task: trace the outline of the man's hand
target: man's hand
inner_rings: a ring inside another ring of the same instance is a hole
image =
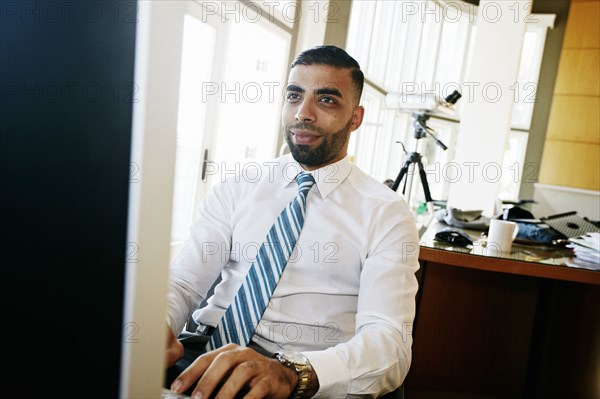
[[[177,338],[172,331],[167,324],[167,342],[166,365],[167,369],[172,366],[182,357],[184,353],[184,349],[183,345]]]
[[[200,378],[197,385],[192,394],[193,398],[203,398],[207,399],[212,397],[225,398],[241,397],[246,398],[262,398],[283,399],[288,398],[298,382],[298,378],[295,372],[282,365],[278,360],[266,357],[249,348],[243,348],[233,343],[199,356],[171,385],[171,390],[178,393],[184,392],[196,381]]]

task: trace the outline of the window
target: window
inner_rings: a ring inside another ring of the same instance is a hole
[[[197,93],[202,93],[203,82],[210,82],[212,67],[211,59],[214,49],[216,30],[212,27],[189,15],[185,15],[184,20],[183,42],[180,84],[180,92],[177,135],[176,166],[174,188],[171,241],[183,241],[187,236],[189,228],[189,220],[193,215],[195,204],[194,200],[197,187],[202,159],[203,133],[207,110],[207,105]]]
[[[178,124],[175,181],[172,221],[172,257],[176,254],[187,237],[199,205],[207,189],[213,184],[251,162],[260,163],[277,155],[276,142],[279,133],[282,85],[287,70],[295,12],[295,1],[273,2],[250,3],[241,1],[215,2],[209,1],[181,2],[183,23],[181,68]]]
[[[477,7],[464,2],[412,1],[356,1],[352,3],[346,49],[358,60],[365,72],[366,82],[364,102],[366,108],[365,123],[353,140],[351,154],[355,162],[378,180],[395,179],[405,159],[404,152],[397,142],[401,142],[407,152],[417,151],[422,155],[433,200],[446,200],[453,175],[453,148],[459,129],[461,102],[456,103],[454,114],[446,117],[431,115],[427,125],[435,130],[434,135],[449,148],[445,151],[431,137],[415,138],[411,115],[406,112],[385,108],[385,95],[391,92],[414,93],[435,93],[444,99],[456,89],[464,95],[467,90],[464,79],[468,71],[471,51],[476,33]],[[527,26],[518,80],[514,86],[515,101],[512,117],[512,126],[504,159],[504,171],[500,194],[503,200],[516,200],[519,192],[518,180],[510,177],[522,174],[523,163],[547,28],[552,25],[553,19],[533,18]],[[412,179],[411,205],[415,208],[425,199],[418,179]]]

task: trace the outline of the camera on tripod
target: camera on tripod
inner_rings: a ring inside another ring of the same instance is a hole
[[[411,112],[413,117],[414,136],[416,140],[415,145],[415,151],[409,152],[403,147],[406,157],[405,161],[397,177],[391,186],[392,190],[396,191],[403,179],[407,176],[409,169],[413,164],[417,165],[426,203],[430,205],[432,201],[428,183],[421,156],[416,150],[418,144],[418,140],[428,135],[432,137],[437,145],[446,150],[447,146],[433,134],[434,130],[427,126],[427,121],[432,114],[452,114],[454,110],[454,104],[461,98],[461,94],[456,90],[444,98],[442,98],[432,93],[423,93],[419,94],[409,93],[390,93],[386,96],[385,103],[388,108],[397,109],[406,112]],[[405,178],[402,193],[410,204],[410,194],[412,183],[412,179],[408,184]]]
[[[461,98],[461,94],[456,90],[444,98],[443,98],[433,93],[387,93],[385,100],[386,107],[393,109],[398,109],[402,111],[417,113],[444,113],[453,114],[453,105]]]

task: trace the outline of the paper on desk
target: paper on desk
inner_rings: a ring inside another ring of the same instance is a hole
[[[573,249],[575,257],[566,264],[571,267],[576,267],[596,270],[600,270],[600,233],[596,232],[590,232],[579,237],[573,238],[569,238],[570,243],[566,247]]]
[[[600,251],[600,233],[591,232],[584,235],[574,238],[569,238],[568,240],[573,243],[596,251]]]
[[[567,266],[572,267],[579,268],[583,268],[592,270],[596,270],[600,271],[600,263],[595,263],[584,261],[580,259],[574,257],[571,261],[567,262]]]

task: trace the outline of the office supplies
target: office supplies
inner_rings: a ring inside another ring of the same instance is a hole
[[[576,238],[569,238],[569,243],[567,247],[572,249],[575,256],[568,261],[567,265],[571,267],[576,267],[594,270],[600,270],[600,233],[596,232],[591,232]]]
[[[445,209],[440,209],[435,212],[434,216],[437,220],[445,223],[450,226],[469,229],[485,231],[489,228],[490,218],[484,215],[482,210],[463,210],[450,207]]]
[[[517,236],[519,229],[519,224],[510,221],[497,219],[492,219],[489,226],[487,242],[487,247],[490,248],[494,246],[503,253],[510,253],[513,241]]]
[[[437,241],[454,244],[460,246],[465,246],[472,245],[473,241],[470,236],[463,231],[455,229],[449,228],[444,228],[435,234],[434,240]]]
[[[541,218],[541,220],[552,228],[568,238],[578,237],[590,232],[596,232],[600,231],[598,227],[586,219],[577,215],[575,210],[571,212],[563,213]]]
[[[163,388],[161,394],[161,399],[184,399],[191,398],[190,396],[182,394],[179,394],[165,388]]]

